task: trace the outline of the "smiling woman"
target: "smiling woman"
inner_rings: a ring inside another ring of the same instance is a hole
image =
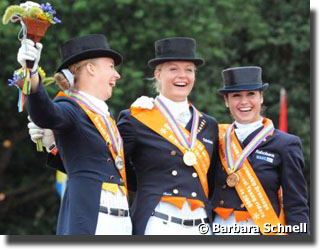
[[[293,231],[286,232],[266,229],[265,225],[269,224],[273,228],[286,224],[292,227],[297,227],[301,224],[306,225],[299,233],[309,233],[309,209],[307,203],[307,186],[303,174],[304,163],[300,139],[296,136],[284,133],[274,128],[272,121],[264,117],[260,114],[263,101],[263,91],[268,88],[268,83],[263,83],[261,78],[262,68],[254,66],[225,69],[222,73],[225,86],[219,92],[224,98],[225,104],[235,120],[231,125],[227,124],[219,124],[219,152],[220,160],[215,170],[214,193],[211,201],[216,214],[213,225],[224,226],[234,228],[230,231],[215,231],[216,234],[239,234],[233,229],[239,226],[244,228],[258,226],[260,231],[245,232],[245,234],[283,234],[297,232]]]
[[[169,61],[157,66],[155,72],[154,72],[156,80],[159,86],[160,93],[164,96],[174,101],[178,102],[182,102],[186,100],[192,89],[194,85],[195,79],[195,75],[196,67],[193,62],[173,61]]]
[[[217,144],[218,127],[215,119],[197,110],[194,105],[188,103],[188,97],[195,83],[195,75],[196,67],[204,64],[204,60],[195,56],[196,41],[191,38],[176,37],[162,39],[155,42],[156,57],[148,62],[149,66],[153,69],[159,94],[151,108],[131,108],[131,110],[122,111],[119,116],[118,127],[124,142],[126,161],[137,172],[137,192],[132,207],[133,233],[151,235],[190,235],[211,234],[209,222],[213,213],[207,205],[209,190],[207,171],[215,165]],[[200,230],[200,223],[204,230]]]
[[[261,120],[261,105],[263,102],[263,96],[262,91],[256,91],[244,91],[231,93],[224,96],[225,102],[226,107],[229,107],[232,115],[235,120],[240,123],[245,124],[251,123],[256,121]]]
[[[97,34],[73,38],[61,46],[62,62],[55,76],[57,83],[65,90],[69,90],[68,94],[60,92],[58,96],[52,102],[44,89],[37,71],[33,72],[31,79],[32,91],[28,98],[27,106],[31,119],[39,126],[53,130],[54,135],[62,162],[61,170],[68,175],[68,182],[66,191],[64,195],[59,214],[57,229],[57,234],[113,234],[130,235],[132,230],[131,220],[129,216],[126,183],[126,177],[122,141],[114,120],[110,115],[108,106],[104,101],[110,98],[112,94],[112,90],[120,76],[114,67],[122,62],[122,56],[117,52],[110,49],[105,36]],[[39,43],[35,48],[33,43],[26,44],[22,42],[18,55],[19,62],[24,66],[26,59],[39,61],[42,47]]]

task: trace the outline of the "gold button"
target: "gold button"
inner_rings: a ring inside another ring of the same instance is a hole
[[[173,176],[176,176],[177,175],[177,171],[175,170],[173,170],[172,173]]]
[[[176,189],[174,189],[173,192],[174,194],[178,194],[180,192]]]
[[[109,162],[112,162],[111,158],[109,158],[108,157],[107,162],[111,163]]]
[[[175,156],[177,154],[176,151],[171,151],[170,155],[171,154],[173,156]]]
[[[224,203],[224,201],[222,199],[220,202],[220,205],[223,205]]]
[[[191,195],[192,197],[196,197],[197,195],[197,193],[196,192],[192,192]]]
[[[194,178],[198,178],[196,177],[198,176],[196,172],[194,172],[193,174],[192,172],[192,177]]]

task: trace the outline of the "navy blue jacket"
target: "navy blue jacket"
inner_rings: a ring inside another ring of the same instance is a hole
[[[123,181],[114,163],[114,161],[105,141],[93,124],[90,119],[78,104],[70,98],[62,97],[55,98],[54,102],[50,100],[41,83],[40,82],[37,92],[28,96],[27,108],[33,122],[40,127],[52,129],[65,171],[68,176],[68,184],[60,209],[57,230],[57,234],[94,234],[95,232],[99,209],[101,188],[103,182],[115,183],[123,185]]]
[[[183,156],[177,147],[130,115],[130,111],[126,110],[119,113],[118,128],[123,139],[127,168],[134,167],[136,172],[137,180],[137,190],[135,198],[131,207],[131,212],[133,227],[133,234],[144,234],[147,222],[162,196],[179,196],[203,201],[208,206],[208,202],[201,185],[199,178],[192,175],[196,170],[192,167],[186,166],[183,162]],[[204,125],[199,128],[198,139],[204,144],[212,162],[216,161],[216,156],[218,132],[218,127],[215,119],[204,114],[202,115],[199,125],[203,121]],[[187,124],[186,129],[191,130],[191,121]],[[210,219],[212,217],[210,209],[206,210]],[[191,192],[195,192],[198,196],[192,197]],[[177,175],[172,174],[173,169],[177,171]],[[174,188],[178,190],[178,194],[173,193]]]
[[[284,209],[288,225],[299,225],[299,223],[307,223],[309,226],[309,216],[307,186],[303,173],[304,164],[304,160],[301,148],[301,140],[296,136],[282,132],[276,129],[273,135],[268,137],[249,155],[248,159],[252,167],[264,189],[277,215],[279,215],[280,211],[278,197],[278,190],[281,184],[283,191],[283,199]],[[214,193],[211,201],[214,209],[216,207],[232,208],[241,211],[247,210],[243,205],[241,200],[236,192],[235,188],[231,188],[226,185],[226,172],[220,161],[218,166],[215,170]],[[242,144],[243,149],[247,145],[262,128],[259,128],[247,137]]]

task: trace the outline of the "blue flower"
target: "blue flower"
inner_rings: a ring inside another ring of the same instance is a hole
[[[61,23],[61,21],[57,18],[53,16],[56,14],[56,11],[55,11],[50,3],[45,3],[47,4],[41,4],[41,6],[40,6],[44,13],[47,18],[51,20],[55,23]]]
[[[12,86],[19,82],[22,78],[20,75],[15,72],[14,73],[12,77],[12,79],[8,79],[8,85],[11,86]]]
[[[57,17],[53,17],[53,21],[56,23],[61,23],[61,19],[60,21]]]

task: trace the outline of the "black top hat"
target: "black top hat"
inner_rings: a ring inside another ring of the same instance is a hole
[[[262,83],[261,75],[262,71],[261,67],[253,66],[248,66],[244,67],[229,68],[222,71],[222,75],[225,87],[217,91],[219,94],[224,95],[233,92],[245,91],[256,90],[264,90],[268,88],[269,84],[267,83]]]
[[[195,65],[200,66],[204,64],[204,59],[195,57],[196,43],[194,39],[186,37],[175,37],[171,38],[166,38],[159,40],[155,42],[155,58],[150,60],[149,60],[148,64],[150,68],[155,68],[159,64],[169,61],[190,61],[195,63]]]
[[[96,34],[92,35],[83,36],[79,37],[76,37],[68,41],[61,46],[60,51],[62,57],[63,63],[58,67],[57,72],[64,68],[66,68],[71,65],[75,63],[83,60],[101,57],[109,57],[113,59],[116,65],[122,64],[122,56],[117,52],[111,49],[108,44],[106,37],[104,35]]]

